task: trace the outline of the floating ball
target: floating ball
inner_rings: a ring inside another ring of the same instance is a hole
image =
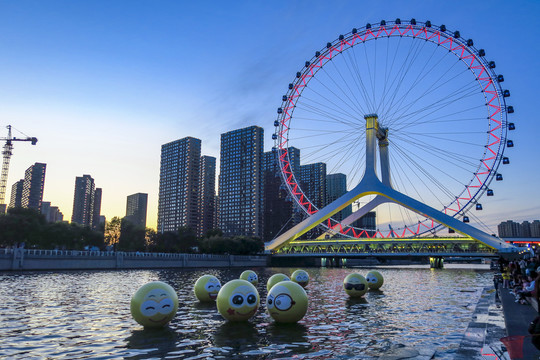
[[[383,276],[377,271],[370,271],[366,276],[366,280],[368,284],[369,289],[373,290],[377,290],[378,289],[383,285],[384,281]]]
[[[278,273],[273,275],[268,279],[267,284],[267,291],[269,292],[272,287],[279,282],[284,281],[288,281],[290,280],[289,277],[284,274],[280,273]]]
[[[259,306],[260,298],[257,290],[248,280],[237,279],[228,282],[222,287],[217,296],[217,308],[220,314],[226,319],[230,321],[246,321],[255,314]]]
[[[195,294],[199,301],[204,302],[215,301],[218,293],[221,287],[220,281],[216,277],[212,275],[202,275],[196,282],[194,286],[194,290]]]
[[[145,327],[160,327],[164,326],[175,316],[178,309],[178,297],[174,289],[168,284],[159,281],[155,281],[146,284],[139,288],[133,296],[131,300],[131,305],[130,307],[132,316],[137,322]]]
[[[268,294],[266,301],[267,310],[275,321],[281,323],[293,323],[302,319],[307,312],[308,304],[308,297],[303,287],[295,282],[289,281],[279,282],[279,283],[272,287]]]
[[[246,280],[252,284],[252,285],[257,286],[258,284],[258,277],[256,273],[254,271],[250,270],[246,270],[240,275],[240,279]]]
[[[300,285],[304,288],[308,285],[309,281],[309,275],[306,271],[299,269],[292,273],[291,278],[292,281],[299,284]]]
[[[362,297],[368,290],[368,284],[365,278],[361,275],[357,273],[351,273],[344,278],[343,285],[344,289],[347,294],[351,297]]]

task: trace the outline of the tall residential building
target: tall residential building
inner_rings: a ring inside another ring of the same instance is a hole
[[[221,134],[219,196],[219,216],[220,220],[219,227],[226,236],[240,235],[262,237],[263,233],[263,176],[262,172],[263,152],[263,139],[264,129],[255,125]]]
[[[521,237],[527,238],[531,237],[531,229],[530,225],[531,225],[529,221],[523,221],[521,224],[520,229],[521,227]]]
[[[25,208],[31,208],[40,211],[42,201],[43,197],[45,176],[46,164],[42,163],[35,163],[26,170],[25,175],[22,192],[21,206]]]
[[[201,140],[191,137],[187,137],[162,145],[161,150],[160,180],[158,206],[158,232],[176,231],[181,227],[189,227],[195,231],[197,230],[198,222],[199,174],[200,168]]]
[[[264,153],[263,171],[264,183],[264,227],[263,240],[267,242],[273,239],[278,235],[291,228],[302,220],[302,216],[298,211],[281,177],[280,170],[280,164],[277,158],[277,152],[274,148],[272,151]],[[291,147],[286,150],[293,173],[298,172],[300,165],[300,150],[293,147]]]
[[[363,229],[367,231],[367,234],[362,232],[361,237],[374,237],[376,232],[377,227],[376,226],[376,211],[372,211],[367,213],[359,219],[355,221],[352,225],[359,228]]]
[[[199,212],[199,223],[197,229],[197,234],[200,238],[209,231],[216,227],[215,219],[216,207],[216,158],[209,156],[202,156],[200,162],[199,191],[199,200],[198,204]]]
[[[498,225],[498,229],[499,237],[507,238],[517,237],[521,237],[521,228],[520,224],[511,220],[509,220],[505,222],[502,222]]]
[[[11,190],[11,195],[10,199],[9,208],[20,207],[22,206],[22,197],[23,191],[24,179],[21,179],[13,184]]]
[[[328,174],[326,177],[326,199],[325,206],[331,203],[346,193],[347,193],[347,179],[345,174],[339,173],[334,174]],[[349,205],[344,209],[331,217],[335,220],[341,221],[352,213],[352,205]]]
[[[130,221],[135,225],[139,227],[146,228],[147,207],[148,199],[148,194],[144,193],[138,193],[127,196],[126,213],[126,218]]]
[[[84,175],[81,177],[76,177],[75,185],[73,209],[71,222],[77,223],[84,226],[92,227],[93,222],[95,199],[95,188],[94,179],[89,175]]]
[[[51,206],[51,202],[47,202],[43,201],[42,204],[41,209],[41,213],[44,215],[47,222],[59,222],[63,221],[63,215],[59,210],[59,208],[55,206]]]
[[[95,188],[94,195],[93,213],[92,218],[92,222],[91,229],[96,230],[100,229],[100,217],[102,197],[102,188]]]
[[[540,238],[540,220],[534,220],[530,225],[531,237],[538,238]]]
[[[319,209],[325,206],[326,202],[326,164],[321,162],[318,163],[308,164],[300,166],[300,179],[301,187],[304,193],[311,202],[313,204]]]

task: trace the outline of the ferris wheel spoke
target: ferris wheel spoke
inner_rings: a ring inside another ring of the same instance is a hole
[[[415,42],[413,41],[405,59],[400,69],[391,84],[396,84],[392,93],[390,100],[390,102],[387,107],[388,109],[392,108],[395,100],[403,83],[405,78],[409,72],[420,53],[419,48],[420,50],[420,45],[417,43],[413,53],[413,47],[415,46]],[[426,45],[424,43],[422,47]],[[409,63],[407,66],[407,61]],[[396,80],[399,78],[398,82]],[[391,86],[390,90],[393,88]]]
[[[365,104],[368,108],[372,107],[371,103],[371,99],[370,99],[360,73],[359,72],[360,65],[357,62],[356,57],[353,58],[350,51],[346,51],[343,59],[348,69],[352,76],[351,76]],[[363,114],[370,113],[369,109],[365,109],[362,105],[362,103],[358,98],[358,104]]]
[[[402,120],[414,115],[428,110],[432,108],[436,108],[440,109],[448,105],[455,104],[456,100],[462,99],[479,93],[478,90],[478,85],[474,82],[470,82],[463,85],[459,88],[454,90],[448,94],[442,94],[436,99],[431,100],[431,103],[415,111],[410,111],[410,108],[420,100],[425,98],[429,93],[425,93],[416,99],[415,101],[400,109],[401,112],[397,116],[397,111],[389,114],[390,124],[398,120]]]
[[[361,142],[359,138],[356,138],[349,142],[348,146],[343,147],[337,151],[333,151],[335,155],[333,157],[337,156],[341,154],[332,166],[329,173],[334,173],[348,161],[354,154],[360,148]]]
[[[439,61],[434,64],[430,67],[428,71],[424,71],[426,66],[428,62],[430,62],[435,53],[436,49],[435,47],[430,57],[426,61],[426,63],[412,85],[403,97],[400,104],[404,102],[409,95],[412,94],[414,89],[423,82],[425,78],[431,74],[434,70],[439,68],[441,62],[446,59],[446,55],[442,56]],[[442,75],[436,79],[434,83],[428,86],[427,85],[423,86],[424,92],[412,103],[414,103],[422,98],[426,95],[429,94],[438,81],[445,76],[445,74],[449,72],[455,64],[455,63]],[[393,118],[389,113],[393,110],[389,107],[383,115],[389,118]],[[422,77],[419,75],[423,73]],[[397,112],[397,110],[393,112]]]
[[[452,98],[462,96],[465,94],[468,95],[478,94],[478,83],[472,81],[467,84],[463,85],[459,88],[455,90],[451,93],[441,95],[438,99],[433,101],[430,105],[433,106],[443,101],[443,99],[451,103],[453,102]],[[403,106],[403,101],[407,98],[403,96],[402,103],[401,101],[400,106],[390,113],[390,109],[388,115],[390,119],[394,119],[394,121],[406,117],[407,112],[410,112],[411,108],[415,105],[421,100],[426,98],[426,96],[431,95],[431,89],[430,92],[426,92],[407,104]],[[458,78],[458,76],[464,73],[457,75],[451,79],[446,82],[446,86],[453,80]],[[438,85],[436,82],[434,85]]]
[[[366,97],[359,85],[358,81],[360,81],[362,87],[363,83],[361,77],[357,70],[352,63],[350,65],[347,61],[347,56],[343,57],[344,63],[351,76],[350,76],[353,80],[353,82],[357,89],[360,90],[360,95],[366,103]],[[353,91],[344,77],[334,63],[334,68],[337,73],[351,94],[355,101],[355,105],[356,105],[360,114],[365,114],[367,110],[362,106],[362,102],[357,96],[355,91]]]
[[[478,165],[473,163],[475,162],[469,160],[476,160],[478,159],[469,155],[465,152],[459,152],[453,151],[449,148],[443,148],[439,147],[432,143],[428,143],[419,139],[414,139],[414,140],[409,137],[396,136],[395,139],[412,145],[417,148],[421,149],[427,154],[432,154],[435,152],[441,155],[441,158],[452,159],[456,160],[457,162],[456,166],[461,167],[461,164],[467,164],[473,166],[473,167]]]
[[[405,126],[414,124],[419,121],[422,121],[422,117],[431,115],[440,111],[452,105],[453,101],[451,99],[446,101],[437,103],[437,101],[429,105],[408,114],[405,114],[402,118],[403,122],[398,125],[402,126],[397,129],[400,129]],[[485,107],[481,105],[462,110],[461,113],[468,111],[476,110]],[[474,90],[473,92],[463,94],[455,100],[463,99],[470,96],[474,94]],[[412,121],[406,121],[404,120],[410,117]]]
[[[315,146],[312,146],[313,151],[310,151],[306,153],[304,153],[303,159],[307,162],[311,161],[311,157],[315,157],[315,155],[322,154],[324,154],[324,150],[326,150],[337,144],[339,144],[342,146],[348,146],[345,144],[349,144],[349,142],[345,140],[348,138],[348,134],[343,135],[343,136],[333,140],[333,141],[326,143],[319,143]],[[305,149],[309,149],[311,147],[307,146],[301,148]]]
[[[298,106],[296,110],[300,110],[310,112],[310,113],[319,115],[323,117],[328,118],[343,124],[354,125],[354,122],[350,120],[359,117],[345,111],[342,107],[337,110],[331,111],[332,109],[318,102],[307,97],[303,97],[308,101],[314,103],[319,106],[306,103],[300,106]],[[341,116],[335,116],[337,115],[343,115]]]
[[[328,73],[328,72],[324,67],[320,70],[327,76],[330,81],[339,91],[342,95],[343,96],[338,96],[335,92],[329,89],[326,85],[321,83],[322,85],[330,91],[339,99],[349,108],[354,111],[360,111],[359,109],[355,109],[350,105],[354,103],[354,102],[349,96],[349,94],[339,85],[335,79],[335,77]],[[334,65],[334,70],[339,72],[337,69]],[[339,74],[342,79],[342,75],[339,73]],[[349,87],[349,92],[351,92],[350,88]],[[330,63],[333,64],[332,60]],[[354,98],[354,93],[353,96]]]

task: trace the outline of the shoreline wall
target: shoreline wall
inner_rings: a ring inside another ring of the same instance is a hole
[[[191,254],[121,252],[84,251],[70,250],[32,250],[21,248],[13,249],[0,249],[0,271],[68,270],[130,269],[177,268],[216,267],[220,268],[235,267],[262,267],[269,265],[269,256],[225,255]]]

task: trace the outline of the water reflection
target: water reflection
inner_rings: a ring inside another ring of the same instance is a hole
[[[309,299],[308,313],[298,324],[276,324],[265,311],[266,281],[272,274],[280,272],[290,275],[296,268],[255,268],[260,280],[258,288],[262,304],[255,316],[246,323],[228,323],[218,313],[214,303],[199,303],[193,292],[193,285],[201,275],[210,274],[218,277],[222,284],[239,276],[244,269],[150,270],[77,272],[0,273],[0,316],[2,320],[0,357],[75,358],[232,358],[245,357],[261,359],[288,358],[357,358],[370,359],[386,354],[411,354],[418,349],[435,349],[438,359],[451,359],[465,331],[483,287],[491,285],[492,273],[467,269],[449,269],[434,271],[423,268],[398,269],[394,268],[379,269],[385,280],[381,291],[369,291],[362,299],[348,299],[342,288],[343,277],[354,271],[365,275],[371,269],[307,269],[311,281],[306,289]],[[166,282],[178,292],[179,310],[167,329],[145,330],[131,318],[129,307],[131,297],[140,286],[154,280]]]

